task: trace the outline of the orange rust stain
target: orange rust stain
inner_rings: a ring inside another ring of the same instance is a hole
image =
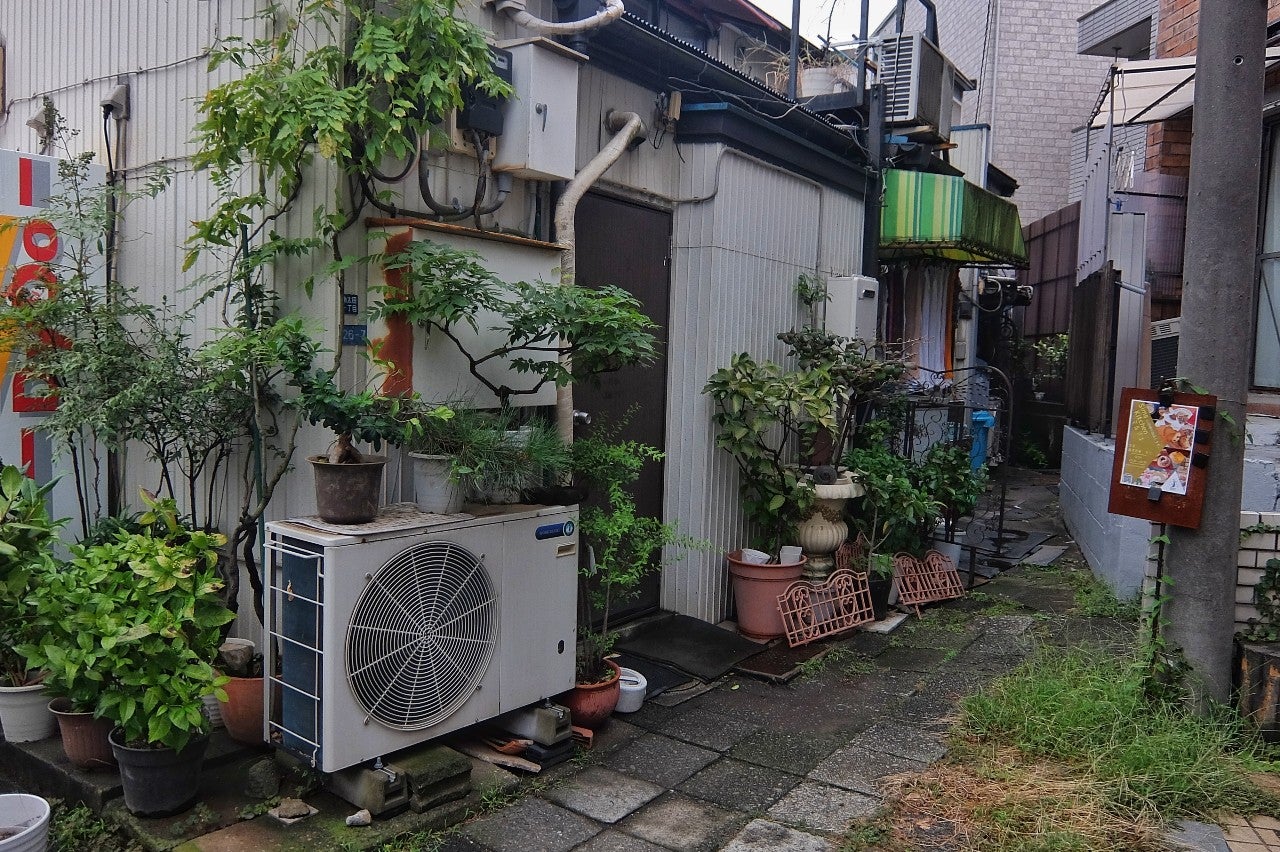
[[[412,324],[401,317],[392,316],[385,319],[387,334],[370,342],[371,347],[388,366],[381,388],[381,393],[389,396],[410,394],[413,389],[413,369],[412,358],[414,337]],[[388,270],[384,268],[383,279],[386,286],[388,299],[410,295],[407,277],[404,269]],[[412,241],[412,230],[388,238],[385,250],[386,256],[392,256],[406,247]]]

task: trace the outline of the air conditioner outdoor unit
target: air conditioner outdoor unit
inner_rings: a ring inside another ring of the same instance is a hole
[[[465,520],[408,512],[380,520],[382,529],[349,531],[298,520],[268,524],[269,577],[266,616],[268,642],[267,733],[270,741],[296,754],[322,772],[332,772],[372,760],[570,689],[574,682],[577,554],[576,508],[492,507],[493,515]]]
[[[885,121],[887,126],[900,129],[909,137],[930,141],[944,141],[949,140],[955,94],[956,70],[935,45],[920,33],[903,34],[887,37],[882,46],[880,73],[880,81],[885,84]]]
[[[1167,380],[1176,376],[1180,330],[1180,317],[1151,322],[1151,387],[1158,388]]]

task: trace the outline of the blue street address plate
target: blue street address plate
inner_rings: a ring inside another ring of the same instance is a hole
[[[357,325],[351,324],[345,324],[342,330],[342,344],[349,346],[358,346],[367,344],[367,325],[361,324]]]

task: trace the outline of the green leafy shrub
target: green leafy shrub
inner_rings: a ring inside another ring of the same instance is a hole
[[[635,596],[644,577],[662,568],[661,553],[666,546],[699,547],[706,545],[679,533],[677,526],[638,514],[632,489],[645,464],[661,460],[663,454],[655,448],[635,441],[620,441],[597,426],[597,434],[577,441],[572,445],[574,469],[578,477],[600,495],[598,504],[582,508],[579,525],[580,541],[589,548],[593,557],[581,563],[579,604],[581,612],[576,675],[579,683],[596,683],[609,672],[603,661],[616,638],[609,624],[611,606]]]
[[[95,715],[108,718],[123,730],[123,741],[132,746],[166,746],[180,751],[193,736],[208,729],[202,710],[202,696],[219,693],[224,680],[211,667],[221,639],[221,628],[233,618],[219,594],[223,586],[217,572],[218,548],[227,541],[223,535],[188,530],[179,523],[173,500],[152,501],[140,520],[144,533],[119,532],[112,541],[74,547],[68,564],[46,566],[34,595],[42,637],[19,648],[30,664],[47,670],[47,682],[54,693],[69,696],[79,709],[93,709]]]
[[[15,649],[20,645],[34,641],[40,632],[35,607],[29,596],[38,589],[41,577],[53,565],[52,548],[60,522],[49,519],[45,498],[53,484],[38,486],[15,466],[7,465],[0,469],[0,685],[19,686],[32,682],[41,666],[28,661]]]

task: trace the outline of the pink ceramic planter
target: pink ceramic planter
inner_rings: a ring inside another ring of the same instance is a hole
[[[796,562],[781,564],[755,564],[741,561],[739,549],[726,554],[735,597],[739,632],[748,638],[759,641],[765,641],[785,635],[785,628],[778,604],[778,598],[792,582],[801,578],[807,561],[803,556]]]

